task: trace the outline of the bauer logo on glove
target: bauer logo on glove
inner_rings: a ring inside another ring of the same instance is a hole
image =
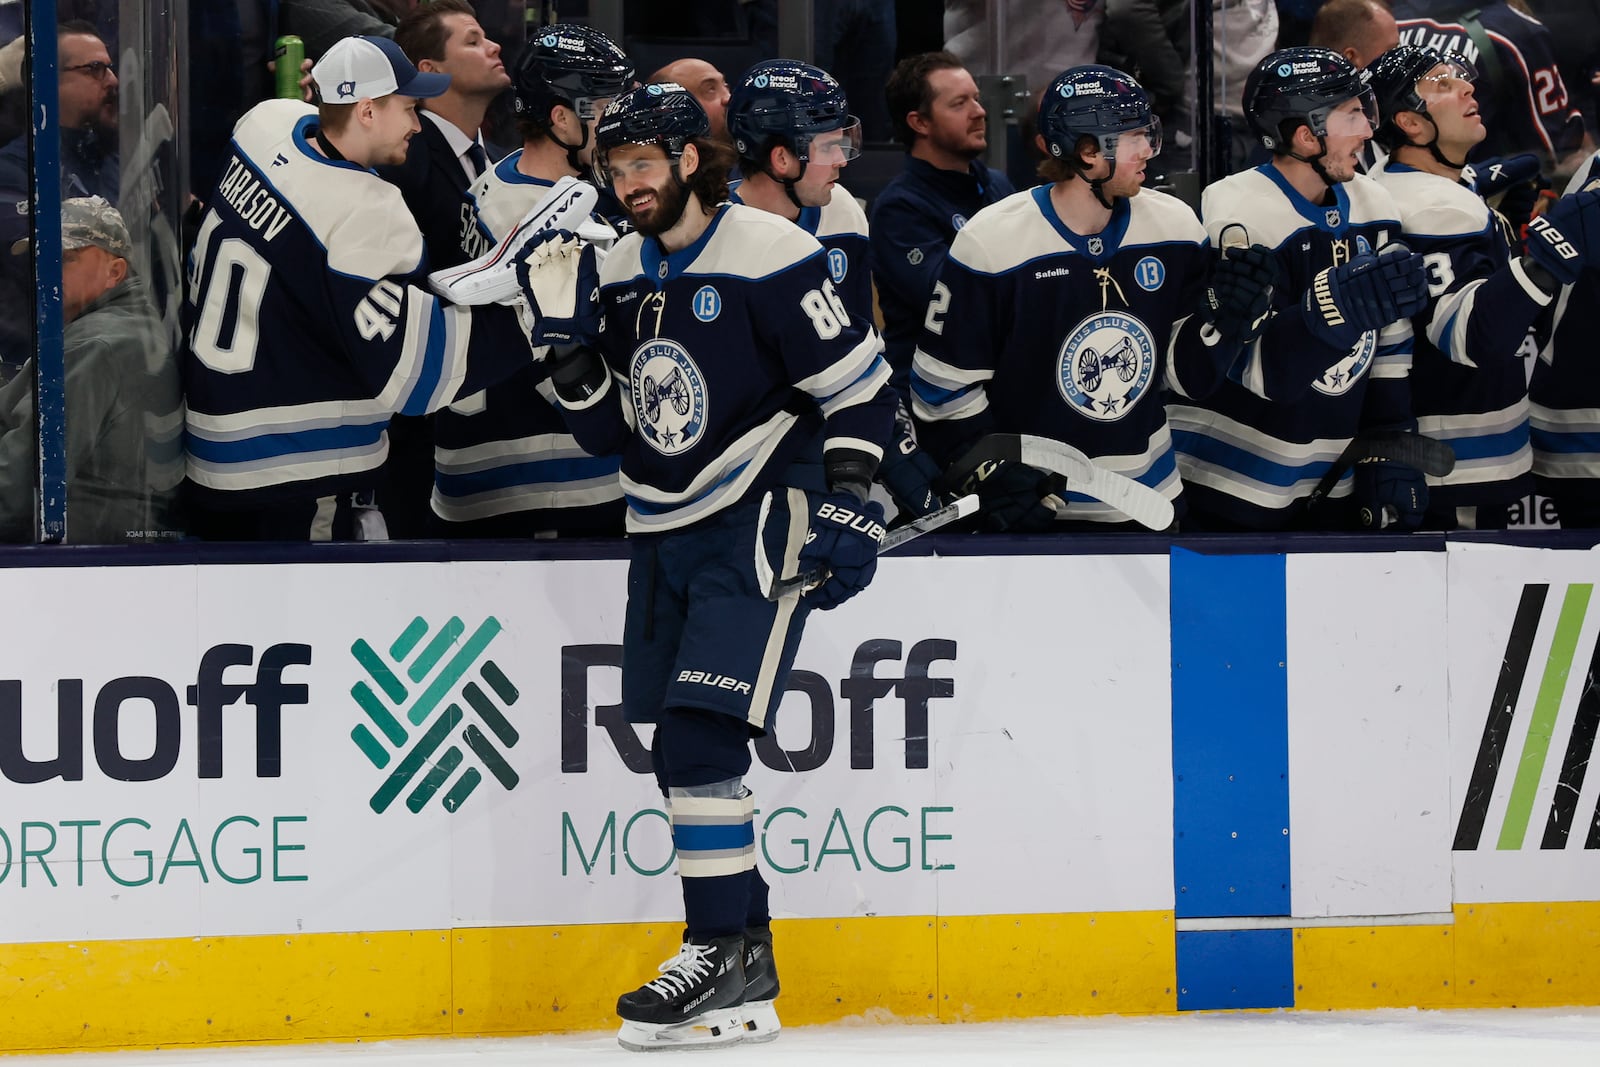
[[[817,520],[835,523],[852,530],[876,542],[881,542],[887,531],[884,524],[874,519],[869,515],[825,501],[818,509],[815,516]],[[816,535],[813,533],[808,535],[808,541]]]

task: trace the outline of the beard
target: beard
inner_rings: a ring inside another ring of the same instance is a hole
[[[635,212],[631,204],[624,203],[624,208],[635,229],[645,236],[658,236],[670,229],[681,217],[687,203],[688,188],[675,178],[661,188],[652,190],[655,200],[654,206],[648,209],[648,214],[643,216]]]

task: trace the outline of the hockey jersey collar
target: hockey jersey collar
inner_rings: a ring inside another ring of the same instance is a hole
[[[1350,220],[1350,201],[1343,182],[1331,186],[1335,203],[1331,206],[1313,204],[1296,189],[1272,163],[1265,163],[1255,169],[1276,184],[1288,199],[1295,212],[1318,229],[1331,234],[1341,234]]]
[[[311,139],[314,135],[312,131],[319,126],[318,116],[314,114],[305,116],[296,122],[292,132],[292,139],[296,149],[309,159],[321,165],[374,173],[371,169],[346,160],[332,160],[325,156],[312,145]]]
[[[522,173],[516,168],[523,154],[523,149],[518,149],[491,166],[499,179],[506,184],[514,184],[533,185],[543,187],[554,187],[554,182]]]
[[[665,283],[683,274],[709,242],[730,207],[725,202],[717,208],[703,233],[690,245],[679,251],[663,255],[663,250],[657,237],[644,237],[640,249],[640,261],[642,274],[659,290]]]
[[[1047,183],[1034,188],[1030,194],[1041,213],[1059,235],[1075,250],[1098,263],[1107,260],[1117,252],[1129,226],[1131,211],[1128,198],[1118,197],[1114,202],[1110,219],[1104,230],[1092,235],[1080,235],[1069,228],[1056,212],[1050,197],[1052,185]],[[1092,250],[1098,240],[1098,251]]]
[[[822,209],[818,207],[804,207],[800,209],[798,218],[794,220],[796,225],[809,234],[816,236],[820,222]],[[739,204],[745,204],[739,193],[737,186],[730,183],[730,201]]]

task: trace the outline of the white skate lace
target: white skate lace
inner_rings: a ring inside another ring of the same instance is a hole
[[[658,969],[664,976],[647,983],[647,987],[658,993],[663,999],[670,999],[688,990],[699,979],[709,974],[712,969],[708,947],[689,944],[683,944],[676,956],[660,964]]]

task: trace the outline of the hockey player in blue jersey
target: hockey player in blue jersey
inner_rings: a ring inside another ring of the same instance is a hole
[[[297,101],[265,101],[248,112],[236,127],[224,176],[202,220],[189,261],[185,361],[186,445],[192,531],[204,538],[238,540],[342,539],[354,534],[352,494],[373,488],[387,452],[387,427],[391,414],[430,412],[530,364],[532,354],[514,311],[507,307],[463,308],[443,303],[424,287],[426,262],[422,236],[398,190],[368,168],[405,159],[408,139],[419,129],[416,101],[443,91],[448,75],[419,73],[390,40],[352,36],[339,41],[312,69],[323,102],[317,110]]]
[[[911,360],[932,289],[956,233],[982,209],[1015,192],[1005,175],[982,162],[987,146],[986,113],[975,80],[955,54],[941,51],[910,56],[899,62],[884,89],[895,134],[906,151],[904,170],[889,182],[871,204],[873,269],[883,318],[887,357],[893,369],[895,387],[906,394]]]
[[[576,443],[557,409],[545,367],[533,364],[483,391],[460,398],[436,415],[432,507],[445,537],[621,536],[624,509],[616,456],[591,456]],[[527,43],[513,71],[513,99],[523,146],[481,175],[469,190],[460,241],[464,259],[475,259],[507,236],[564,176],[591,176],[594,124],[609,101],[634,85],[634,64],[602,31],[575,23],[546,26]],[[598,218],[585,238],[608,248],[616,235]]]
[[[1161,131],[1144,90],[1129,75],[1104,66],[1080,66],[1059,75],[1044,92],[1037,118],[1045,184],[1011,196],[976,216],[958,233],[936,283],[912,365],[912,399],[924,445],[947,466],[988,432],[1026,433],[1065,441],[1119,474],[1136,479],[1181,505],[1181,488],[1161,396],[1165,387],[1193,397],[1211,392],[1271,306],[1272,259],[1264,249],[1246,250],[1219,262],[1191,209],[1173,197],[1142,187],[1147,162],[1161,149]],[[1072,492],[1046,473],[1017,462],[981,468],[975,485],[986,530],[1022,532],[1127,522],[1110,507]]]
[[[1558,297],[1549,337],[1535,362],[1529,387],[1534,471],[1538,491],[1554,501],[1562,528],[1600,528],[1600,378],[1593,356],[1596,337],[1600,335],[1600,270],[1594,269],[1600,258],[1600,154],[1596,154],[1574,173],[1565,193],[1545,215],[1530,222],[1529,247],[1539,233],[1553,230],[1566,254],[1555,273],[1564,286]],[[1582,208],[1552,218],[1558,207],[1577,200]]]
[[[1386,52],[1369,69],[1382,120],[1375,136],[1391,155],[1372,176],[1391,193],[1399,210],[1406,244],[1426,259],[1430,302],[1413,317],[1415,348],[1411,382],[1412,406],[1420,433],[1449,443],[1457,456],[1453,472],[1430,480],[1426,527],[1437,529],[1504,529],[1508,505],[1532,491],[1526,373],[1521,351],[1536,320],[1559,292],[1560,282],[1547,264],[1562,269],[1562,257],[1549,235],[1566,230],[1566,216],[1580,201],[1562,201],[1548,219],[1531,229],[1527,256],[1517,255],[1509,224],[1460,180],[1467,155],[1487,134],[1473,86],[1476,72],[1464,56],[1403,44]]]
[[[1226,530],[1330,529],[1364,525],[1415,528],[1427,507],[1422,473],[1408,466],[1364,464],[1353,475],[1340,457],[1362,429],[1404,430],[1413,426],[1407,386],[1413,348],[1409,316],[1424,306],[1427,295],[1422,256],[1389,244],[1400,235],[1399,213],[1386,189],[1356,170],[1377,118],[1366,76],[1342,56],[1324,48],[1289,48],[1262,59],[1246,80],[1243,107],[1254,135],[1274,154],[1270,162],[1213,183],[1202,195],[1202,218],[1211,239],[1225,243],[1241,234],[1275,252],[1280,280],[1269,325],[1217,390],[1204,400],[1173,399],[1168,412],[1192,515],[1200,528]]]
[[[637,229],[611,249],[597,278],[591,250],[564,236],[540,246],[526,262],[526,286],[540,317],[535,339],[551,343],[552,380],[577,441],[594,453],[620,451],[632,549],[624,637],[623,706],[628,721],[655,723],[652,756],[676,845],[687,926],[680,954],[662,965],[660,977],[619,998],[620,1042],[635,1051],[773,1037],[778,1025],[766,884],[755,865],[752,794],[745,784],[752,735],[764,732],[779,704],[808,611],[840,604],[871,581],[884,528],[882,508],[867,499],[868,487],[891,434],[894,399],[877,341],[843,308],[818,241],[780,217],[726,200],[731,151],[711,138],[705,111],[682,86],[650,84],[619,97],[603,114],[597,132],[598,159]],[[769,597],[774,583],[817,568],[830,574],[814,591]]]
[[[727,122],[744,177],[732,192],[730,199],[786,218],[817,238],[826,252],[829,271],[839,298],[858,324],[875,335],[867,217],[852,195],[839,182],[841,172],[860,152],[860,127],[837,80],[818,67],[792,60],[771,60],[755,64],[736,81],[727,110]],[[896,420],[896,439],[879,470],[879,478],[902,514],[920,517],[941,505],[933,484],[941,474],[936,464],[918,448],[903,404]]]

